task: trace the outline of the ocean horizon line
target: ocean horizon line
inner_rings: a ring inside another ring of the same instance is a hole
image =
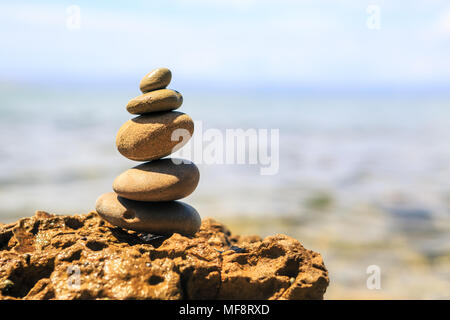
[[[185,91],[196,93],[201,92],[208,96],[212,94],[253,94],[255,93],[269,95],[273,94],[306,95],[314,96],[318,95],[333,96],[344,96],[349,95],[366,96],[385,96],[389,97],[398,95],[417,96],[426,96],[431,95],[435,97],[450,96],[450,83],[395,84],[361,83],[331,83],[321,84],[298,82],[294,82],[282,85],[278,82],[272,83],[268,82],[238,83],[219,81],[185,81],[182,79],[168,85],[169,88],[174,87],[181,88]],[[120,88],[124,90],[136,91],[136,80],[131,78],[92,78],[88,77],[82,78],[54,78],[47,81],[45,79],[9,79],[0,77],[0,90],[8,89],[13,90],[18,89],[22,90],[32,89],[34,90],[39,89],[52,91],[53,89],[64,90],[76,89],[81,91],[104,90],[111,88],[115,89]]]

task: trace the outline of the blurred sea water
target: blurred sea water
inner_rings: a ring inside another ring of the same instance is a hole
[[[203,130],[210,128],[227,129],[278,128],[280,133],[279,155],[280,165],[278,175],[261,176],[257,165],[198,165],[202,176],[197,190],[185,200],[196,208],[202,217],[213,217],[228,225],[234,233],[267,235],[282,233],[295,237],[307,248],[320,252],[330,273],[331,282],[325,298],[450,298],[450,96],[435,95],[389,94],[331,95],[257,92],[198,92],[178,88],[185,98],[181,110],[203,124]],[[115,146],[115,135],[120,126],[132,116],[125,111],[126,102],[140,93],[126,88],[101,89],[31,88],[2,84],[0,90],[0,222],[11,222],[40,210],[61,214],[83,213],[94,209],[95,200],[100,194],[110,191],[113,179],[124,170],[139,163],[121,157]],[[381,290],[368,290],[366,268],[371,265],[379,266],[381,273]]]

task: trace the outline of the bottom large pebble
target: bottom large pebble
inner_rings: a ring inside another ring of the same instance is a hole
[[[157,202],[148,202],[129,200],[121,197],[113,192],[102,194],[96,201],[96,211],[101,217],[113,225],[132,230],[154,234],[166,235],[174,233],[179,233],[183,235],[192,235],[197,232],[201,224],[201,219],[197,211],[191,206],[179,201]]]

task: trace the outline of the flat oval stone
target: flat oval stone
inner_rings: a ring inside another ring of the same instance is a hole
[[[113,225],[132,230],[155,234],[166,235],[174,233],[179,233],[185,235],[192,235],[199,230],[201,222],[201,218],[194,208],[182,202],[177,201],[163,202],[146,202],[130,200],[123,198],[112,192],[101,195],[96,202],[96,211],[101,217]]]
[[[149,92],[134,98],[129,101],[126,107],[127,111],[132,114],[141,114],[153,112],[173,110],[178,108],[182,105],[183,99],[182,95],[178,92],[174,90],[168,89],[162,89]]]
[[[120,153],[129,159],[137,161],[148,161],[158,159],[166,156],[178,150],[188,142],[194,131],[194,124],[191,118],[186,114],[174,111],[154,113],[138,116],[126,122],[119,130],[116,139],[116,145]],[[177,139],[172,142],[172,135]],[[183,129],[180,131],[174,132],[178,129]]]
[[[169,201],[184,198],[193,192],[197,186],[199,181],[199,171],[196,165],[192,162],[187,160],[166,158],[145,163],[129,169],[118,176],[114,181],[113,186],[113,190],[120,196],[127,199],[142,201]]]
[[[171,71],[166,68],[158,68],[153,70],[147,74],[143,77],[140,83],[140,90],[144,93],[154,90],[165,88],[170,82],[172,77]]]

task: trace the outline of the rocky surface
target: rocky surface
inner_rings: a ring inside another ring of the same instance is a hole
[[[194,237],[187,237],[177,234],[166,237],[158,237],[126,230],[110,225],[95,213],[71,216],[59,216],[37,211],[34,217],[21,219],[13,224],[0,224],[0,299],[322,299],[328,284],[328,275],[320,254],[307,250],[296,240],[284,235],[276,235],[262,239],[256,236],[232,236],[225,226],[211,219],[203,220],[201,227]]]

